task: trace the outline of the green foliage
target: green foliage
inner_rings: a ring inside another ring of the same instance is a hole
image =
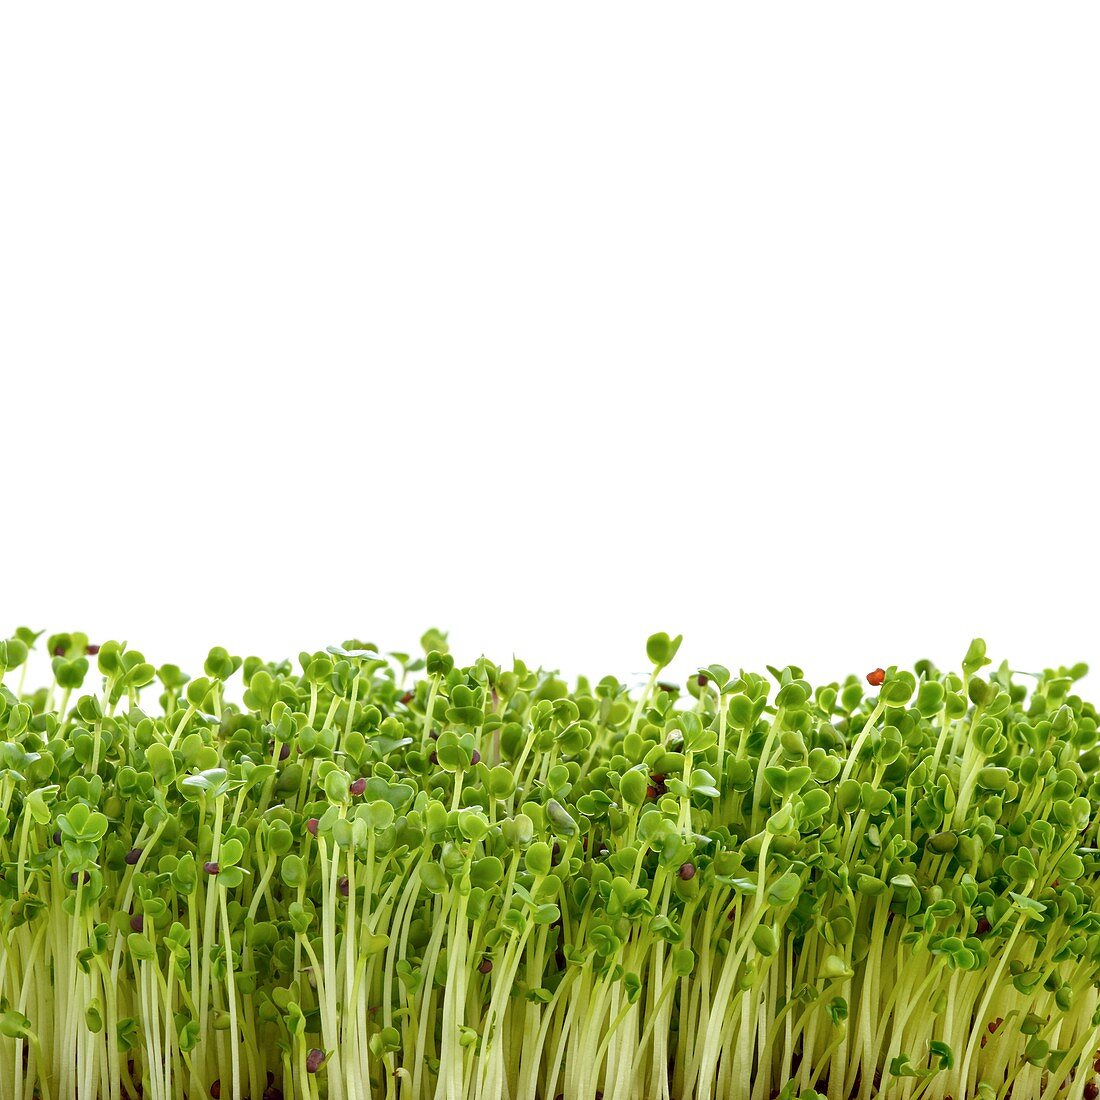
[[[978,1097],[1055,1095],[1087,1078],[1100,1016],[1100,739],[1095,708],[1075,693],[1085,666],[1055,667],[1024,679],[972,641],[957,675],[925,661],[813,686],[793,664],[756,673],[709,663],[679,685],[665,678],[683,640],[660,632],[648,638],[649,682],[636,690],[609,676],[593,684],[515,662],[457,665],[443,631],[427,630],[419,659],[354,638],[277,663],[211,648],[196,676],[118,643],[18,628],[0,647],[0,1079],[17,1097],[312,1097],[318,1100],[644,1097]],[[40,658],[53,677],[37,692],[21,686]]]

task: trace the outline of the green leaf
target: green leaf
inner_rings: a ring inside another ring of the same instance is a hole
[[[287,855],[281,862],[279,869],[282,881],[288,887],[295,890],[306,883],[308,877],[303,859],[296,855]]]
[[[557,800],[549,799],[546,805],[547,816],[554,830],[561,835],[568,836],[576,835],[579,830],[576,822],[573,818]]]
[[[537,876],[544,876],[549,873],[551,866],[551,850],[549,845],[541,840],[530,845],[525,854],[525,861],[528,871]]]
[[[819,975],[821,979],[828,981],[852,977],[854,973],[845,961],[835,954],[831,954],[826,956],[819,968]]]
[[[772,905],[781,906],[789,904],[798,894],[801,888],[801,881],[800,876],[792,871],[788,871],[768,886],[767,892],[768,900]]]
[[[426,889],[433,894],[443,894],[447,888],[447,879],[443,869],[435,862],[422,864],[420,868],[421,879]]]
[[[672,965],[673,971],[678,977],[683,978],[689,977],[694,970],[696,963],[696,957],[694,952],[687,948],[680,948],[672,951]]]
[[[768,957],[775,955],[779,948],[779,942],[774,930],[770,926],[760,925],[753,931],[752,940],[759,954]]]
[[[980,638],[975,638],[971,642],[966,654],[963,659],[962,666],[963,670],[967,675],[971,675],[992,662],[986,655],[986,642]]]
[[[674,638],[663,632],[659,632],[650,636],[647,641],[646,650],[649,660],[659,669],[668,665],[675,657],[680,647],[682,640],[682,635],[678,635]]]

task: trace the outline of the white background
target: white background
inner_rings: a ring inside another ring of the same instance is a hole
[[[1021,668],[1100,658],[1097,624],[1095,403],[1100,240],[1100,9],[1094,4],[512,4],[6,4],[0,17],[0,340],[4,477],[0,619],[127,639],[154,660],[197,666],[210,643],[280,657],[353,635],[407,648],[429,624],[449,629],[458,658],[521,656],[571,671],[637,675],[649,631],[685,632],[680,670],[717,659],[732,666],[798,662],[816,678],[929,656],[949,664],[977,632]]]

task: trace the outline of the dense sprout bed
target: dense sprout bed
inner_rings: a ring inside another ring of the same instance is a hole
[[[642,690],[487,661],[456,668],[442,634],[429,632],[421,660],[354,641],[276,664],[212,649],[201,676],[153,665],[124,645],[21,631],[0,646],[0,999],[0,1096],[8,1100],[331,1097],[470,1100],[791,1099],[1096,1096],[1093,1061],[1100,1041],[1096,710],[1073,693],[1084,666],[1026,675],[989,667],[983,642],[973,642],[958,673],[890,668],[813,689],[794,666],[758,674],[711,665],[678,686],[661,679],[680,641],[656,634],[647,645],[654,672]],[[52,655],[53,682],[38,691],[26,688],[28,647]]]

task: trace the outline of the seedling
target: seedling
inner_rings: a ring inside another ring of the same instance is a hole
[[[151,663],[124,643],[20,630],[0,644],[0,1091],[3,1100],[283,1100],[700,1100],[988,1100],[1097,1095],[1100,1049],[1100,745],[1095,708],[1075,693],[1084,665],[1024,675],[992,665],[976,639],[957,673],[887,666],[814,688],[794,665],[759,674],[712,664],[675,683],[668,678],[681,638],[656,633],[646,645],[652,672],[639,692],[610,677],[573,684],[523,663],[455,665],[442,632],[425,634],[423,658],[384,653],[357,638],[278,663],[212,649],[199,676]],[[37,648],[50,663],[50,682],[30,691],[25,674]]]

